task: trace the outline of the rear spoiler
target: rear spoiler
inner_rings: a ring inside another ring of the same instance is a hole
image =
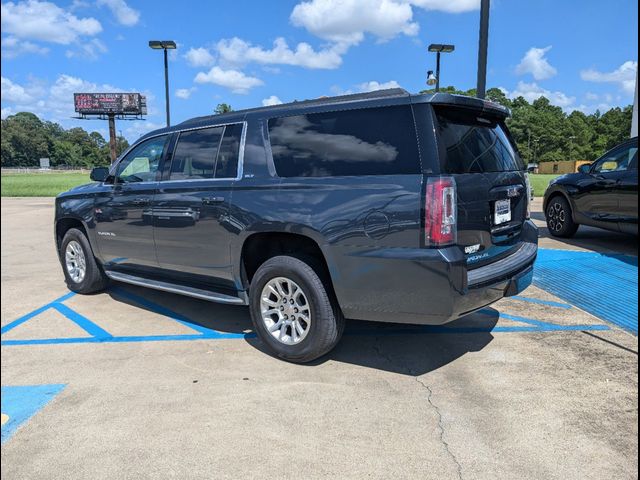
[[[511,116],[511,111],[507,108],[497,103],[486,100],[473,97],[443,93],[435,93],[431,95],[425,95],[424,102],[433,104],[473,110],[479,113],[504,119]],[[420,100],[414,103],[422,103]]]

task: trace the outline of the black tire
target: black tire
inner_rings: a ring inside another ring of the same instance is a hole
[[[571,207],[568,201],[562,196],[554,196],[549,202],[545,214],[546,221],[549,232],[553,236],[563,238],[570,238],[576,233],[579,227],[579,224],[574,222]]]
[[[285,360],[296,363],[305,363],[313,361],[333,349],[340,339],[344,329],[345,320],[338,306],[331,289],[327,287],[318,274],[308,263],[300,259],[289,256],[277,256],[268,260],[259,267],[252,280],[249,293],[251,315],[255,331],[270,352],[276,356]],[[278,277],[283,277],[296,283],[302,290],[308,302],[311,316],[308,333],[299,343],[288,345],[275,338],[269,331],[262,317],[261,306],[261,298],[262,292],[266,285]]]
[[[69,289],[75,292],[83,294],[88,294],[103,290],[108,285],[108,279],[96,261],[88,240],[83,232],[79,229],[71,228],[66,232],[60,246],[59,256],[64,274],[66,283]],[[84,256],[85,264],[85,274],[81,279],[77,280],[73,278],[66,264],[66,256],[67,246],[72,242],[76,242],[80,247]]]

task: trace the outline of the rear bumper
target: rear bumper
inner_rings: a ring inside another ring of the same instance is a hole
[[[341,270],[340,280],[333,283],[344,314],[348,318],[387,322],[436,325],[446,323],[485,307],[505,297],[518,294],[531,284],[533,276],[533,267],[537,254],[537,227],[528,220],[522,230],[522,246],[513,254],[489,265],[472,270],[467,269],[466,258],[459,247],[440,249],[388,249],[363,252],[344,257],[346,265]]]

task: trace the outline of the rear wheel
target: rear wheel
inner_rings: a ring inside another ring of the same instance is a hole
[[[60,246],[60,257],[67,286],[72,291],[85,294],[96,292],[105,288],[108,282],[107,278],[98,265],[95,259],[89,243],[84,233],[78,229],[73,228],[68,230],[64,236]]]
[[[556,196],[551,199],[547,207],[546,216],[546,220],[549,231],[554,237],[568,238],[573,236],[578,229],[579,225],[573,221],[571,208],[567,200],[561,196]]]
[[[253,277],[250,289],[250,309],[255,330],[260,338],[271,352],[279,357],[292,362],[301,363],[309,362],[327,353],[338,343],[344,328],[344,319],[333,296],[312,267],[300,259],[288,256],[278,256],[270,259],[260,266]]]

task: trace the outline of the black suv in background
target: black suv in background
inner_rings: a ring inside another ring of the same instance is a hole
[[[560,176],[551,181],[544,195],[544,211],[549,232],[556,237],[570,237],[574,235],[581,224],[638,235],[638,138],[634,137],[610,150],[593,163],[582,165],[577,173]]]
[[[307,363],[332,349],[342,334],[345,318],[404,323],[443,324],[522,291],[530,284],[537,251],[537,229],[529,219],[529,180],[504,122],[509,110],[490,102],[444,94],[412,96],[400,89],[364,94],[320,99],[197,118],[143,136],[109,169],[94,169],[91,183],[61,194],[56,200],[55,239],[67,284],[74,292],[87,293],[103,289],[109,279],[224,303],[249,306],[255,330],[270,350],[283,359]]]

